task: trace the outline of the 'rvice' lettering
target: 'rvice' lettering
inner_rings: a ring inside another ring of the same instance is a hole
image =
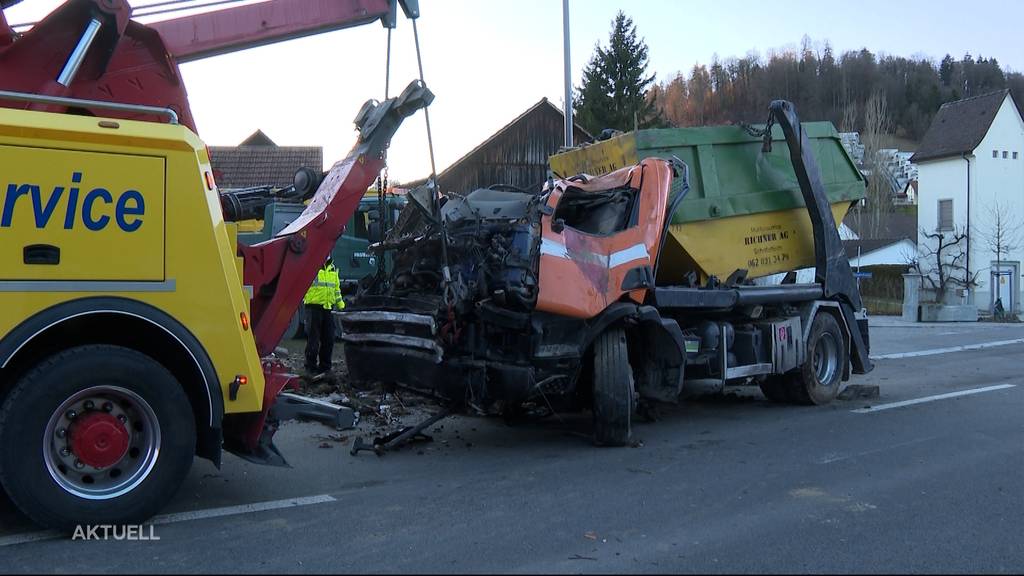
[[[26,183],[9,183],[6,187],[6,194],[0,205],[0,228],[11,228],[14,224],[15,211],[19,201],[32,203],[35,228],[42,229],[49,227],[63,196],[67,198],[62,227],[67,230],[74,229],[78,220],[89,231],[101,231],[108,227],[112,221],[124,232],[135,232],[142,226],[145,213],[145,199],[139,191],[132,189],[126,190],[115,197],[111,191],[102,187],[96,187],[84,192],[79,188],[83,178],[83,172],[73,172],[68,186],[56,185],[47,193],[41,185]],[[58,215],[56,222],[61,222]]]

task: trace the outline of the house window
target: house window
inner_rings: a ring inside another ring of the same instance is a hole
[[[1008,152],[1004,150],[1002,153],[1002,157],[1003,159],[1007,159],[1008,157]]]
[[[992,158],[997,159],[998,157],[998,150],[993,150],[992,153]]]
[[[938,200],[938,223],[937,230],[942,231],[949,231],[953,230],[953,200],[951,199]]]

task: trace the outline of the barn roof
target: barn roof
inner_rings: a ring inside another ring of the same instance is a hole
[[[501,141],[512,136],[518,128],[536,115],[545,113],[555,115],[564,121],[563,111],[556,106],[545,97],[513,119],[489,137],[469,151],[438,174],[439,185],[444,188],[446,183],[476,162],[490,147],[499,145]],[[592,140],[593,136],[581,126],[574,122],[574,139],[577,143]],[[421,185],[426,182],[426,177],[407,184],[411,187]],[[546,164],[548,158],[544,157],[542,162]],[[558,150],[550,150],[549,153],[554,153]],[[518,161],[522,161],[521,157]]]

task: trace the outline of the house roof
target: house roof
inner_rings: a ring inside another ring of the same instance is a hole
[[[263,131],[258,129],[258,130],[245,139],[239,146],[276,146],[276,143],[267,136]]]
[[[1005,98],[1009,95],[1009,90],[1004,89],[999,91],[944,104],[936,114],[920,146],[910,161],[918,163],[971,153],[980,145]]]
[[[905,237],[903,238],[897,238],[858,240],[847,240],[843,241],[844,248],[848,259],[852,262],[857,258],[859,249],[862,258],[878,250],[906,241],[913,241]]]
[[[315,170],[323,170],[323,148],[316,146],[278,146],[261,131],[258,130],[238,146],[210,146],[209,150],[215,178],[219,187],[225,189],[267,185],[279,187],[288,186],[293,183],[295,172],[302,167],[309,167]]]
[[[917,214],[916,208],[912,210],[890,212],[882,217],[882,222],[876,234],[869,234],[868,214],[859,214],[853,211],[849,212],[843,222],[863,241],[887,240],[893,242],[906,237],[916,242],[918,229]]]

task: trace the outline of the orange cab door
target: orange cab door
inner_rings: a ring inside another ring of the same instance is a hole
[[[542,240],[540,262],[540,287],[537,309],[575,318],[592,318],[625,295],[637,303],[646,297],[647,286],[653,286],[653,270],[668,193],[671,183],[671,170],[664,161],[646,160],[640,165],[623,169],[585,183],[561,182],[549,196],[548,204],[555,212],[542,218]],[[628,211],[614,229],[596,232],[575,228],[574,223],[585,229],[587,218],[558,207],[564,200],[619,188],[633,190],[633,200],[621,209]],[[557,231],[556,221],[565,220],[565,216],[574,216]]]

